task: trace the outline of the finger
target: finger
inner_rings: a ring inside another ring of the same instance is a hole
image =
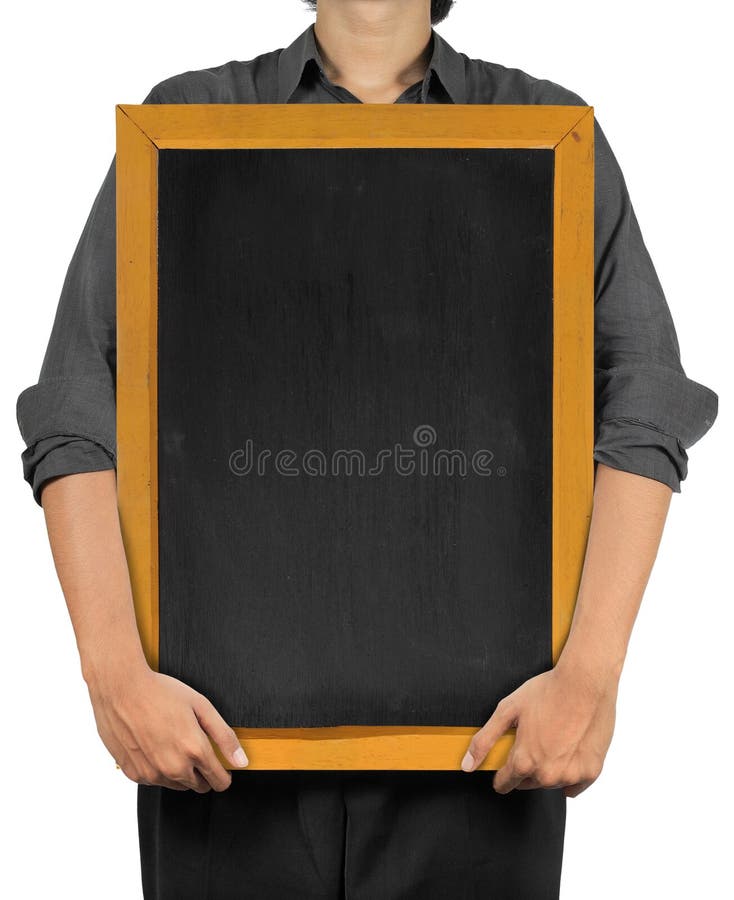
[[[537,781],[533,778],[525,778],[515,786],[514,790],[527,790],[538,789],[540,786]]]
[[[154,787],[163,787],[174,790],[182,791],[190,790],[188,787],[163,775],[161,772],[154,777],[153,781],[139,781],[136,783]]]
[[[128,754],[121,742],[111,733],[103,735],[98,731],[106,748],[111,755],[118,767],[122,768]]]
[[[530,778],[526,778],[521,782],[515,786],[514,790],[540,789],[555,790],[563,788],[564,790],[571,785],[566,781],[562,781],[552,784],[544,783],[537,778],[532,777]],[[585,784],[587,786],[592,782],[589,782]]]
[[[141,752],[136,753],[133,765],[142,778],[142,783],[179,790],[193,790],[199,793],[204,793],[211,790],[211,785],[196,770],[194,761],[186,750],[180,749],[166,760],[159,757],[150,759]],[[207,740],[201,735],[201,741]]]
[[[105,731],[103,741],[123,773],[127,778],[137,784],[154,787],[158,786],[180,791],[186,791],[192,789],[197,785],[201,786],[201,781],[196,779],[192,772],[190,784],[183,783],[167,776],[158,768],[152,765],[141,749],[128,750],[122,742],[111,732]]]
[[[201,740],[200,748],[193,758],[195,768],[206,780],[215,791],[223,791],[229,787],[233,778],[217,757],[210,741],[204,732],[200,730]]]
[[[145,783],[132,757],[125,748],[123,744],[115,738],[111,736],[107,739],[107,744],[118,768],[127,779],[138,784]]]
[[[138,766],[138,773],[143,772],[142,776],[145,780],[138,780],[138,783],[154,787],[163,787],[179,791],[187,791],[189,787],[168,776],[158,768],[151,764],[146,766],[146,770],[141,770]]]
[[[201,794],[211,791],[211,786],[207,780],[201,775],[192,764],[186,769],[185,773],[180,774],[174,781],[186,789],[190,789]]]
[[[202,777],[196,777],[191,766],[185,775],[180,778],[169,775],[160,766],[155,764],[140,751],[136,751],[128,756],[132,773],[131,777],[140,785],[165,787],[176,790],[184,790],[195,789],[202,786]],[[207,783],[204,788],[210,789]]]
[[[518,734],[506,761],[505,765],[494,773],[493,782],[493,787],[497,793],[505,794],[514,789],[517,785],[526,780],[534,781],[534,766],[524,752],[520,742],[521,737],[518,729]]]
[[[190,782],[192,788],[195,792],[203,794],[211,791],[211,786],[207,780],[199,773],[195,767],[192,770]]]
[[[160,786],[182,791],[188,788],[166,777],[161,773],[152,773],[148,770],[142,771],[138,768],[129,756],[125,755],[123,751],[116,759],[124,761],[117,763],[125,777],[137,784],[151,787]]]
[[[570,785],[564,788],[564,793],[567,798],[573,798],[577,796],[587,789],[593,782],[593,780],[585,780],[572,785]]]
[[[199,722],[204,730],[220,749],[225,757],[237,768],[242,768],[248,765],[249,761],[234,730],[229,726],[210,701],[203,695],[199,694],[194,701],[193,708]]]
[[[500,794],[506,794],[515,789],[521,781],[526,780],[522,777],[513,773],[511,770],[506,771],[504,766],[503,768],[494,773],[493,786],[496,792]],[[532,784],[531,787],[537,787],[537,784]]]
[[[195,758],[197,754],[196,748],[192,751],[185,749],[179,752],[178,761],[167,769],[163,768],[168,778],[198,793],[208,793],[211,789],[211,785],[196,768]],[[202,735],[202,740],[206,739]]]
[[[173,781],[161,775],[156,781],[154,786],[159,786],[178,791],[186,791],[190,789],[181,783]]]
[[[472,738],[467,751],[461,763],[462,770],[468,772],[473,771],[482,764],[493,745],[507,730],[515,724],[517,717],[517,709],[512,699],[505,697],[498,704],[489,720]]]

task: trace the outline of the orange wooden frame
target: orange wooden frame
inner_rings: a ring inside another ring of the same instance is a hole
[[[145,104],[116,106],[117,274],[117,465],[119,510],[141,640],[149,665],[158,668],[157,399],[157,151],[170,148],[429,147],[554,149],[555,156],[554,197],[554,312],[552,582],[552,652],[555,665],[568,635],[582,571],[593,499],[593,442],[594,126],[593,107],[540,105],[244,104]],[[287,729],[235,729],[250,760],[249,769],[395,769],[458,770],[475,727],[341,726]],[[495,745],[480,768],[494,770],[503,765],[515,736],[511,729]],[[220,761],[231,767],[215,746]]]

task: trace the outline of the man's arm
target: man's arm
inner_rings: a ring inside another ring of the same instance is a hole
[[[571,677],[587,672],[590,679],[617,681],[621,675],[630,637],[658,551],[673,491],[661,482],[598,464],[595,481],[593,509],[583,570],[569,636],[557,664],[560,671],[566,669]]]
[[[180,790],[224,790],[231,782],[231,776],[218,760],[207,734],[236,767],[248,763],[235,733],[206,697],[178,680],[152,670],[145,659],[137,627],[117,505],[115,471],[107,470],[63,476],[48,480],[41,489],[41,499],[54,561],[76,636],[83,676],[88,686],[100,737],[125,774],[138,783],[157,784]]]
[[[485,726],[473,738],[461,767],[470,772],[480,765],[494,742],[510,727],[518,728],[507,762],[494,776],[494,788],[503,793],[516,787],[564,786],[567,796],[576,796],[598,777],[613,734],[617,690],[628,641],[660,543],[671,497],[687,476],[687,450],[710,429],[718,412],[718,396],[710,388],[689,378],[682,367],[676,329],[660,282],[644,241],[622,172],[600,125],[595,119],[595,287],[594,306],[595,420],[594,460],[597,464],[592,515],[583,571],[571,632],[556,667],[525,682],[502,700]],[[545,79],[536,83],[534,103],[588,105],[581,97]]]
[[[518,728],[507,762],[494,776],[494,789],[503,794],[515,788],[564,787],[567,797],[578,795],[598,778],[613,735],[618,684],[634,622],[657,554],[672,494],[671,488],[658,481],[598,464],[595,482],[593,508],[583,572],[569,636],[555,668],[530,679],[502,700],[485,726],[472,739],[463,767],[468,772],[479,766],[497,739],[511,727]]]
[[[115,378],[116,374],[116,268],[115,161],[114,156],[86,221],[67,272],[38,382],[22,391],[17,400],[17,421],[27,448],[22,452],[23,472],[45,514],[52,553],[71,617],[100,736],[125,773],[135,781],[202,790],[226,788],[232,779],[217,759],[206,735],[210,736],[236,767],[248,764],[236,737],[207,699],[176,679],[151,671],[145,660],[136,627],[129,578],[121,536],[116,494]],[[155,85],[143,103],[174,102]]]

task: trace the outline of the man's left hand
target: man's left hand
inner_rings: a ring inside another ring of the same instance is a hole
[[[473,771],[483,762],[492,746],[509,728],[516,727],[515,739],[505,764],[494,773],[493,788],[504,795],[514,789],[563,788],[566,797],[575,797],[591,785],[599,776],[613,735],[618,683],[617,677],[592,672],[577,664],[561,665],[560,661],[554,668],[529,679],[500,701],[487,723],[473,736],[462,764],[463,771]]]

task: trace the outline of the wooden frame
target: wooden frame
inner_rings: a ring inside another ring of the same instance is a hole
[[[119,510],[141,640],[150,666],[158,668],[157,400],[157,159],[160,148],[388,147],[538,148],[554,150],[554,314],[552,582],[553,588],[552,638],[553,662],[557,661],[570,629],[585,551],[593,497],[593,364],[594,128],[593,107],[506,105],[408,105],[366,104],[312,105],[161,104],[116,106],[117,263],[118,301],[117,313],[118,375],[117,393],[118,489]],[[279,729],[235,729],[250,759],[249,769],[458,769],[475,728],[342,726],[325,728]],[[512,729],[496,743],[481,768],[495,770],[504,763],[515,736]]]

